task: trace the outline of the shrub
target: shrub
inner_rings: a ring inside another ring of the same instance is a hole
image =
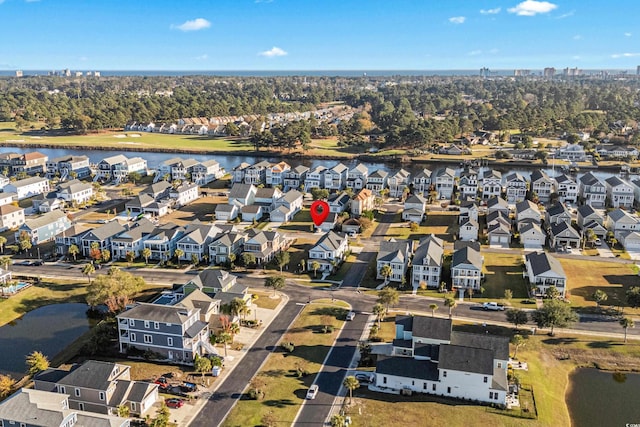
[[[289,343],[284,343],[281,345],[283,349],[289,353],[292,353],[295,349],[295,345],[291,342],[287,342]]]

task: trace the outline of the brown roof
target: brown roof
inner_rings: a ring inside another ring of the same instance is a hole
[[[1,206],[0,207],[0,215],[6,215],[15,212],[23,210],[23,208],[17,207],[13,205],[9,204]]]
[[[357,200],[365,200],[370,197],[372,196],[372,194],[371,190],[365,188],[360,191],[355,198]]]
[[[37,151],[35,152],[24,153],[24,159],[28,161],[28,160],[32,160],[41,158],[45,158],[49,157]]]

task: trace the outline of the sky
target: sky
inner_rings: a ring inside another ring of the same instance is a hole
[[[214,0],[0,0],[0,70],[49,70],[256,70],[471,70],[486,67],[493,69],[531,69],[577,67],[583,69],[635,69],[640,63],[640,2],[636,0],[549,0]]]

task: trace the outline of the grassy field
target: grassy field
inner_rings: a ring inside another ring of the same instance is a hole
[[[486,280],[482,286],[485,288],[484,298],[495,299],[503,298],[506,289],[511,289],[514,298],[527,298],[527,282],[522,275],[522,255],[510,253],[500,253],[484,252],[484,271]]]
[[[280,296],[276,296],[274,299],[273,292],[267,292],[259,290],[251,289],[251,293],[259,297],[252,302],[260,308],[269,309],[273,310],[277,307],[281,300]]]
[[[578,366],[599,366],[605,369],[640,370],[640,341],[631,341],[626,344],[606,338],[562,335],[551,337],[547,335],[527,336],[525,345],[518,350],[518,359],[528,363],[528,371],[514,371],[521,382],[533,387],[538,416],[537,420],[523,419],[492,412],[486,407],[421,395],[404,397],[375,393],[362,388],[354,391],[354,404],[346,409],[355,425],[372,426],[405,425],[454,426],[482,425],[501,426],[570,426],[571,422],[565,400],[565,395],[569,385],[569,374]],[[482,326],[456,323],[453,330],[484,333]],[[388,318],[383,324],[382,333],[387,343],[392,337],[393,318]],[[511,336],[513,329],[489,326],[490,333]]]
[[[347,310],[343,304],[332,304],[320,301],[307,306],[286,333],[282,342],[292,342],[296,349],[290,354],[279,349],[270,355],[263,367],[253,380],[253,385],[265,390],[264,400],[250,400],[246,394],[240,399],[223,424],[228,427],[261,425],[263,417],[270,413],[282,425],[290,425],[306,395],[307,389],[311,385],[338,333],[338,329],[326,334],[320,332],[322,325],[330,324],[337,328],[341,326]],[[307,375],[299,377],[295,374],[298,369],[306,371]]]
[[[391,225],[387,234],[390,237],[394,237],[397,239],[406,239],[419,240],[432,234],[448,243],[454,242],[454,236],[458,231],[458,212],[438,212],[432,214],[428,212],[426,222],[420,225],[416,231],[411,231],[409,223],[402,222],[400,213],[394,220],[394,224]]]

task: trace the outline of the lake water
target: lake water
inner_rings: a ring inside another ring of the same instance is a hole
[[[50,360],[88,330],[91,326],[86,314],[88,305],[80,303],[67,303],[63,304],[55,304],[41,307],[27,313],[23,317],[0,328],[0,373],[21,377],[27,369],[25,362],[26,356],[34,351],[40,351],[47,356]]]
[[[640,425],[640,406],[638,402],[640,387],[640,374],[624,373],[615,373],[603,371],[592,368],[581,368],[575,370],[570,376],[570,384],[566,399],[574,427],[622,426],[633,424]]]

